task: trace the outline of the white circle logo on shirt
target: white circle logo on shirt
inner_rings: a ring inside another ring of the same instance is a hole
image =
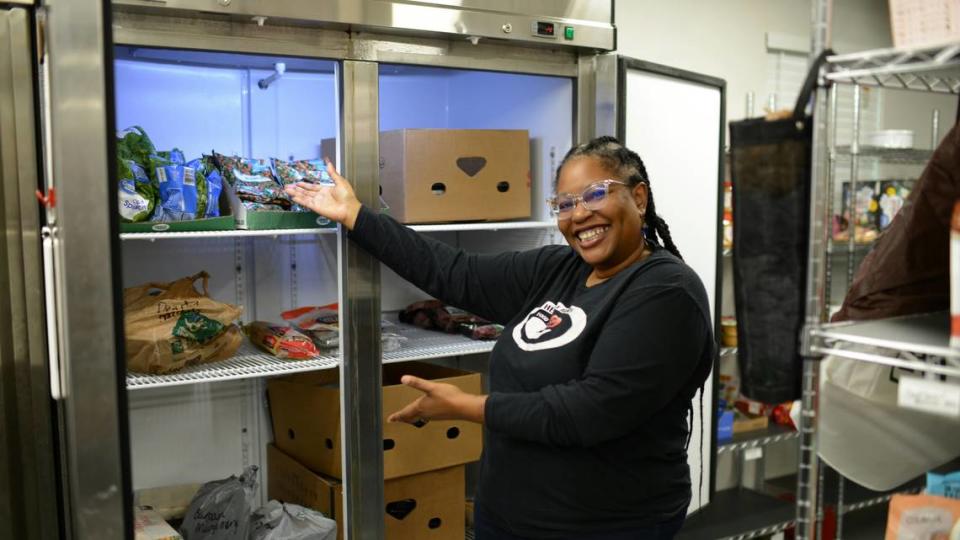
[[[585,327],[587,318],[585,313],[581,308],[574,306],[568,307],[560,303],[547,302],[541,306],[534,309],[519,323],[514,327],[512,335],[517,346],[524,351],[534,351],[561,347],[575,340],[582,332]]]

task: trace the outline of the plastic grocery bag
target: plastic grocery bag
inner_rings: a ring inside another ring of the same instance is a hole
[[[255,512],[251,520],[250,533],[250,540],[335,540],[337,536],[337,529],[336,522],[326,517],[320,512],[294,504],[285,504],[272,500]]]
[[[208,294],[208,273],[200,273],[169,283],[152,283],[124,289],[124,326],[126,345],[126,361],[128,369],[135,372],[159,374],[175,371],[189,365],[223,360],[232,356],[243,342],[242,332],[235,323],[242,311],[241,307],[212,300]],[[202,278],[203,293],[198,292],[193,284]]]
[[[250,523],[258,477],[258,466],[251,466],[246,468],[240,477],[232,476],[225,479],[207,483],[202,486],[192,500],[183,521],[180,532],[186,540],[248,540]]]

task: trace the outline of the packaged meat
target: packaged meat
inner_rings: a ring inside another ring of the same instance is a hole
[[[284,312],[280,316],[302,333],[310,337],[317,346],[322,349],[331,349],[339,347],[339,314],[337,302],[323,306],[307,306]],[[383,352],[393,352],[401,348],[408,338],[397,333],[390,331],[394,325],[388,321],[381,319],[381,343]]]
[[[438,300],[427,300],[413,303],[400,312],[399,317],[401,322],[414,325],[427,330],[437,330],[449,333],[459,333],[476,340],[494,340],[500,337],[503,329],[501,325],[494,324],[479,317],[457,308],[447,306]]]
[[[253,343],[262,349],[279,358],[295,359],[300,360],[315,358],[319,353],[312,340],[292,327],[280,325],[262,321],[255,321],[244,326],[245,332],[250,338]]]

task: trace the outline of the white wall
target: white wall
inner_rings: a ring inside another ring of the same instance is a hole
[[[766,33],[795,37],[808,44],[810,40],[811,0],[727,0],[720,2],[697,0],[673,0],[666,2],[647,0],[616,0],[615,8],[619,53],[645,60],[719,77],[727,81],[727,120],[745,118],[745,95],[752,91],[757,97],[757,113],[766,99],[767,65]],[[835,0],[833,24],[834,50],[846,52],[891,46],[891,40],[886,0]]]

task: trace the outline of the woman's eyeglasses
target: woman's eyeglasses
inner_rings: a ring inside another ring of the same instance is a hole
[[[586,187],[580,195],[576,195],[567,193],[560,193],[546,199],[554,216],[561,220],[569,219],[572,215],[578,201],[588,210],[593,211],[599,210],[602,206],[611,188],[611,185],[617,184],[626,186],[627,184],[617,180],[607,179],[593,183]]]

